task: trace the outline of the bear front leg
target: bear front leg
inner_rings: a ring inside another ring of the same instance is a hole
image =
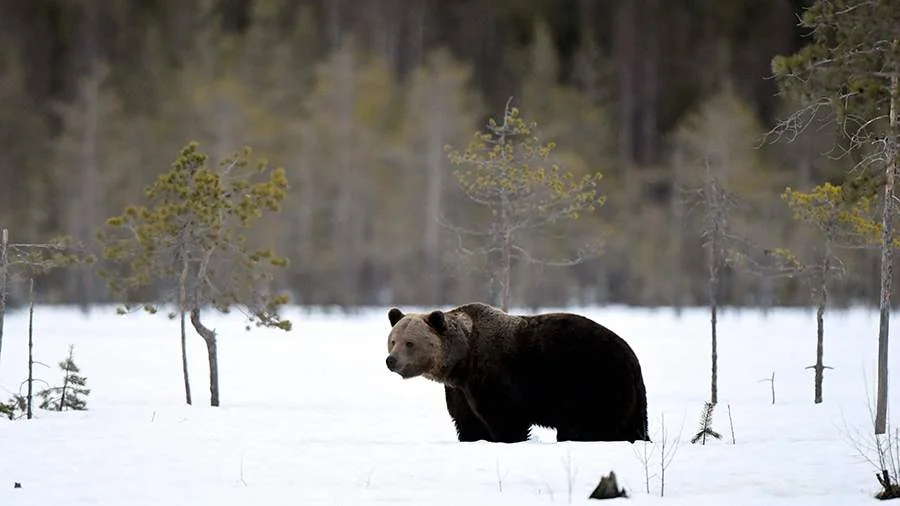
[[[456,428],[458,439],[461,442],[472,442],[481,440],[490,441],[493,439],[489,430],[477,415],[472,410],[464,392],[461,389],[445,386],[445,396],[448,413],[452,418]]]
[[[524,442],[530,438],[531,422],[525,417],[508,389],[486,388],[482,385],[477,392],[463,390],[464,397],[474,415],[480,419],[489,432],[489,442],[510,443]]]

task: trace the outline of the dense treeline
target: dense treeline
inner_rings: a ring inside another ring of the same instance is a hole
[[[794,143],[764,144],[763,134],[794,105],[782,102],[770,77],[772,56],[794,52],[803,42],[795,20],[804,2],[787,0],[693,1],[479,0],[0,0],[0,222],[17,242],[40,242],[64,233],[93,246],[94,231],[127,204],[141,201],[143,188],[170,165],[185,142],[195,139],[213,159],[223,159],[246,144],[286,170],[291,189],[283,210],[252,238],[288,257],[291,267],[275,282],[301,304],[444,304],[489,299],[485,270],[459,253],[457,236],[443,223],[478,219],[478,212],[459,189],[443,146],[463,147],[489,117],[499,117],[510,95],[526,117],[537,122],[541,139],[557,143],[556,161],[578,176],[600,170],[605,204],[549,240],[530,246],[546,254],[565,256],[600,238],[604,254],[573,266],[513,265],[512,305],[549,305],[615,302],[652,305],[701,305],[707,298],[702,221],[688,197],[711,165],[725,172],[741,202],[732,221],[746,239],[761,247],[807,250],[817,245],[779,197],[787,185],[804,190],[823,180],[841,181],[850,162],[823,157],[837,133],[811,129]],[[728,304],[808,304],[810,295],[804,285],[729,268],[722,271],[721,300]],[[877,301],[878,252],[854,249],[844,257],[849,275],[830,295],[835,304]],[[111,298],[95,269],[66,269],[43,284],[48,301],[87,303]]]

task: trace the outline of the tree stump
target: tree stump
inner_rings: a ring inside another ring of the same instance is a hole
[[[612,470],[608,475],[602,477],[599,483],[589,497],[591,499],[608,499],[628,496],[624,489],[620,489],[618,485],[615,474]]]

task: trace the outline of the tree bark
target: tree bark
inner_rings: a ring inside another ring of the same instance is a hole
[[[183,268],[179,284],[180,293],[179,298],[181,355],[186,403],[191,406],[192,400],[190,384],[189,380],[188,363],[186,351],[186,302],[187,292],[186,287],[189,265],[186,259],[183,259]]]
[[[192,405],[191,389],[189,380],[188,363],[186,352],[186,311],[182,308],[180,311],[180,327],[181,355],[183,374],[183,378],[185,393],[185,397],[187,405]]]
[[[72,349],[70,345],[69,359],[66,363],[66,367],[64,369],[64,375],[63,384],[61,388],[61,393],[59,402],[58,407],[58,411],[63,411],[64,407],[66,404],[66,395],[68,391],[68,386],[70,378],[70,372],[69,365],[72,358]]]
[[[717,384],[717,310],[720,260],[719,241],[722,224],[722,212],[718,185],[712,176],[708,175],[711,179],[707,189],[709,193],[706,197],[709,208],[707,212],[712,213],[712,217],[709,256],[709,283],[708,292],[711,318],[711,365],[710,404],[716,405],[718,396]]]
[[[717,296],[719,280],[718,277],[718,247],[716,235],[719,233],[716,229],[712,241],[710,266],[709,299],[711,319],[711,393],[710,402],[715,405],[717,402]]]
[[[502,240],[501,279],[501,307],[504,312],[509,311],[510,288],[511,256],[511,239],[508,232],[504,231]]]
[[[8,230],[4,228],[0,233],[0,357],[2,357],[3,329],[4,325],[5,313],[7,298],[8,266],[9,268],[8,253]]]
[[[826,256],[823,263],[823,268],[822,279],[820,289],[820,295],[817,307],[816,317],[817,325],[817,339],[815,373],[814,386],[814,403],[818,404],[823,401],[823,387],[824,365],[823,361],[824,351],[824,314],[826,309],[828,293],[827,290],[827,278],[830,267],[830,252],[826,252]]]
[[[210,385],[210,406],[219,407],[219,394],[218,375],[216,335],[214,331],[204,326],[201,321],[199,309],[192,309],[190,313],[190,320],[197,333],[203,338],[207,346],[209,367]]]
[[[677,316],[681,317],[685,298],[684,277],[684,250],[685,206],[679,190],[681,183],[678,170],[676,168],[671,176],[670,189],[670,216],[672,220],[670,228],[669,258],[672,268],[668,277],[670,294],[670,303],[673,307]],[[682,154],[675,153],[680,162]],[[676,163],[677,168],[681,163]]]
[[[891,78],[890,94],[891,98],[889,115],[890,127],[888,143],[888,159],[885,171],[884,198],[882,221],[883,231],[881,249],[881,279],[880,312],[878,343],[878,356],[875,429],[875,435],[886,433],[888,389],[888,364],[889,320],[891,305],[891,296],[893,253],[892,241],[893,231],[892,220],[893,216],[894,184],[897,160],[897,139],[898,133],[897,110],[900,100],[900,90],[898,90],[898,77],[895,72]]]
[[[28,338],[28,367],[26,409],[26,418],[30,420],[33,416],[33,354],[33,318],[35,297],[34,293],[34,279],[31,277],[29,286],[30,304],[29,315]]]

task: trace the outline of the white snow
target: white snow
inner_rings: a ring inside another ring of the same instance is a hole
[[[766,316],[754,311],[719,313],[719,399],[713,426],[724,438],[702,445],[689,443],[709,391],[709,313],[703,308],[688,310],[678,319],[670,311],[613,307],[593,309],[571,308],[611,327],[631,343],[642,362],[648,393],[652,450],[658,451],[663,413],[669,439],[682,439],[666,472],[665,497],[660,497],[657,454],[651,460],[650,493],[645,490],[644,469],[636,454],[643,443],[556,443],[553,431],[534,429],[532,440],[520,444],[458,443],[444,406],[442,386],[423,379],[403,380],[386,369],[387,308],[370,309],[353,316],[291,311],[294,331],[245,330],[240,315],[207,314],[208,324],[219,332],[222,407],[209,407],[206,353],[202,340],[192,333],[189,350],[194,406],[184,404],[177,322],[162,315],[116,315],[112,307],[95,308],[87,317],[74,309],[38,307],[35,314],[35,358],[51,367],[36,366],[36,376],[57,384],[68,344],[75,344],[75,358],[92,390],[86,412],[35,412],[35,420],[0,421],[0,506],[163,505],[480,505],[601,504],[587,498],[601,476],[613,469],[631,497],[611,504],[736,505],[870,505],[877,490],[873,467],[858,455],[852,440],[872,434],[866,389],[873,397],[878,313],[860,309],[826,314],[825,362],[835,369],[826,371],[823,405],[813,404],[813,372],[804,368],[815,361],[815,316],[808,310],[774,310]],[[7,314],[0,370],[0,401],[17,391],[26,374],[27,311]],[[776,403],[772,406],[767,378],[775,372]],[[898,405],[898,385],[891,382],[891,405]],[[894,343],[890,361],[896,370],[899,350]],[[736,444],[731,443],[730,406]]]

